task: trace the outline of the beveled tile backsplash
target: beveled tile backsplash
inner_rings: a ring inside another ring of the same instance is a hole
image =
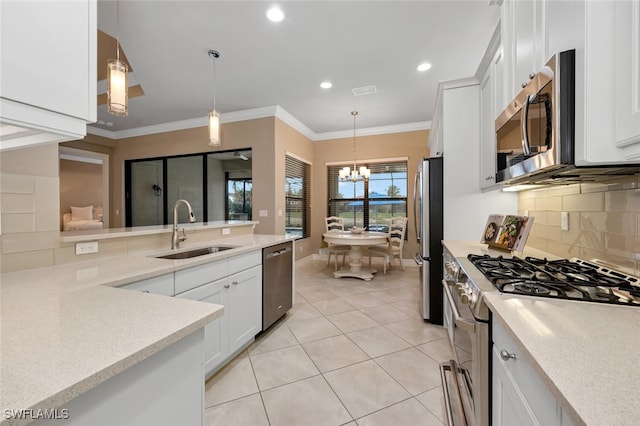
[[[529,215],[536,218],[527,245],[563,257],[577,257],[588,260],[596,258],[617,266],[636,275],[640,275],[640,175],[620,178],[604,183],[587,183],[539,188],[519,192],[518,212],[523,215],[527,210]],[[569,231],[562,231],[560,224],[560,212],[569,212]]]

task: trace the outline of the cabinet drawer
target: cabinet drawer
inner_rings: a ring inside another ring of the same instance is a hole
[[[174,296],[174,273],[159,276],[118,287],[126,289],[170,296]]]
[[[258,250],[247,253],[235,256],[228,259],[228,274],[233,274],[240,271],[262,264],[262,254],[261,250]]]
[[[498,356],[494,357],[512,378],[515,386],[520,392],[531,409],[536,418],[541,425],[552,425],[556,423],[556,407],[557,401],[540,378],[522,352],[516,345],[501,324],[494,320],[492,329],[493,333],[494,351]],[[504,361],[500,355],[503,350],[516,357]]]
[[[228,275],[228,262],[225,258],[225,260],[216,261],[175,272],[175,292],[178,294],[195,288],[207,283],[215,281]]]

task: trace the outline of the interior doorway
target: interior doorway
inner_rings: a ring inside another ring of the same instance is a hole
[[[102,216],[103,228],[109,228],[109,155],[95,152],[60,146],[59,151],[60,166],[59,170],[60,188],[60,206],[61,230],[63,230],[62,223],[63,214],[70,212],[70,206],[83,207],[91,205],[102,208]]]

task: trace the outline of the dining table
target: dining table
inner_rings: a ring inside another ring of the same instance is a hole
[[[349,269],[339,269],[335,271],[333,275],[337,278],[348,277],[353,277],[362,279],[366,281],[371,281],[378,270],[362,266],[363,247],[386,244],[388,243],[388,233],[367,231],[359,233],[355,233],[350,231],[330,231],[323,234],[324,239],[327,243],[350,246],[349,257]]]

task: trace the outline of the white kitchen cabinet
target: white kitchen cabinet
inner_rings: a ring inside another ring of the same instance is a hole
[[[480,131],[481,135],[480,140],[480,167],[479,184],[480,188],[484,190],[502,187],[497,185],[495,177],[497,169],[496,165],[497,159],[497,150],[495,126],[495,120],[502,110],[502,102],[503,90],[501,86],[503,75],[503,60],[504,56],[502,47],[499,46],[492,59],[485,73],[480,82]]]
[[[68,419],[37,420],[34,424],[41,426],[58,426],[62,424],[69,426],[109,426],[113,425],[126,426],[151,425],[204,425],[204,384],[202,378],[202,348],[203,338],[202,329],[196,331],[118,374],[68,402],[58,409],[59,416],[64,408],[69,415]]]
[[[615,33],[616,37],[615,44],[615,112],[615,139],[616,147],[623,149],[625,158],[636,161],[640,161],[640,0],[615,2]]]
[[[563,426],[572,424],[571,420],[566,415],[553,395],[544,384],[524,355],[499,322],[493,320],[492,325],[493,346],[492,351],[492,424],[496,426],[523,426],[528,425]]]
[[[65,1],[34,1],[1,0],[0,5],[0,34],[2,57],[0,68],[0,128],[1,138],[0,149],[14,148],[39,143],[60,142],[65,140],[80,139],[86,135],[86,123],[96,121],[97,97],[97,0]]]
[[[507,99],[502,105],[501,111],[528,82],[546,61],[547,53],[546,49],[545,5],[545,0],[505,0],[502,5],[501,12],[501,39],[504,47],[505,65],[504,85]]]
[[[167,274],[139,281],[119,287],[119,288],[164,295],[170,296],[174,296],[175,292],[174,287],[174,274],[172,273]]]
[[[437,95],[436,102],[428,138],[429,157],[439,157],[443,156],[444,146],[443,140],[442,117],[442,92],[439,90]]]
[[[204,326],[204,375],[209,377],[222,367],[225,363],[252,342],[262,327],[262,272],[260,250],[176,272],[176,297],[223,305],[224,311],[222,317]],[[186,281],[194,285],[187,291],[177,291],[188,287]],[[207,277],[215,281],[202,283]],[[228,275],[228,271],[235,271],[239,269],[243,270]],[[219,277],[222,269],[222,274],[227,276]]]

